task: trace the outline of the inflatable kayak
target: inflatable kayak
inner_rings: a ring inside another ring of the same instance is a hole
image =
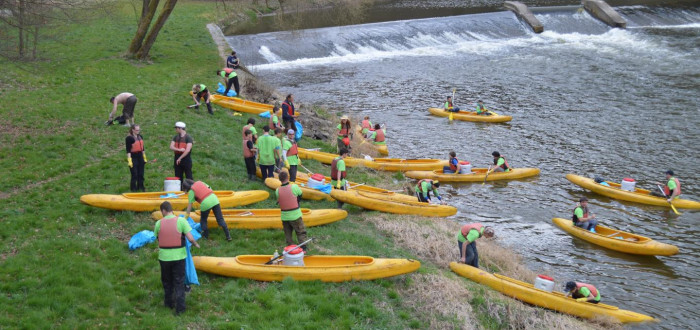
[[[188,202],[187,195],[181,192],[147,192],[145,193],[124,193],[119,195],[103,194],[90,194],[81,196],[80,201],[84,204],[102,208],[114,210],[143,211],[152,211],[159,210],[160,204],[165,201],[170,201],[174,210],[182,210],[186,209]],[[269,197],[269,192],[261,190],[254,190],[250,191],[214,191],[219,201],[222,208],[228,208],[250,204],[265,200]],[[195,203],[192,207],[199,208],[199,203]]]
[[[353,190],[347,191],[336,189],[331,190],[331,196],[335,199],[342,202],[358,206],[366,209],[397,214],[411,214],[432,217],[445,217],[453,215],[457,213],[457,208],[450,206],[418,202],[416,196],[409,200],[398,200],[387,195],[357,190]]]
[[[540,170],[536,168],[513,168],[507,172],[492,172],[486,177],[487,168],[472,168],[471,173],[465,174],[445,174],[442,170],[428,171],[409,171],[405,173],[405,176],[416,179],[427,179],[438,180],[442,182],[483,182],[485,177],[487,181],[507,180],[525,178],[535,176],[539,174]]]
[[[275,106],[268,104],[260,103],[252,101],[242,99],[238,97],[229,97],[218,94],[210,94],[210,102],[217,105],[236,111],[254,114],[259,114],[265,112],[271,112]],[[192,95],[191,90],[188,94]],[[204,101],[200,101],[201,104]]]
[[[495,290],[500,292],[505,295],[533,305],[584,318],[591,319],[599,315],[608,316],[612,317],[623,323],[657,321],[653,317],[630,311],[619,309],[618,307],[600,303],[596,304],[585,302],[577,302],[576,300],[558,292],[550,292],[538,289],[531,284],[497,274],[492,274],[474,267],[461,263],[451,262],[450,267],[454,272],[473,281],[490,287]]]
[[[428,171],[441,169],[448,164],[447,160],[433,159],[411,159],[389,158],[363,159],[359,158],[347,157],[344,159],[347,167],[352,167],[363,166],[377,170],[397,172],[414,171]],[[303,159],[313,159],[325,164],[331,164],[333,160],[338,156],[335,154],[299,148],[299,157]]]
[[[479,122],[502,123],[512,120],[512,116],[492,114],[493,115],[477,115],[476,112],[462,111],[457,112],[452,112],[453,116],[453,119],[458,120],[464,121]],[[450,113],[440,108],[429,108],[430,113],[437,116],[444,117],[449,117]]]
[[[654,255],[669,256],[677,254],[679,250],[677,246],[661,243],[647,237],[609,228],[601,225],[596,226],[596,233],[591,232],[578,227],[574,226],[571,220],[560,218],[552,218],[553,223],[568,233],[574,236],[594,244],[613,250],[626,253],[640,255]]]
[[[227,226],[232,229],[282,229],[283,227],[281,220],[281,209],[223,209],[222,213]],[[347,218],[347,212],[343,210],[333,209],[320,209],[314,210],[301,208],[304,226],[309,227],[323,225],[341,220]],[[210,212],[207,222],[209,228],[218,227],[214,214]],[[195,222],[200,222],[200,210],[191,213],[190,216]],[[152,213],[153,220],[159,220],[163,217],[159,210]],[[185,215],[184,211],[173,212],[178,216]]]
[[[307,256],[303,258],[304,266],[265,265],[265,263],[272,259],[272,255],[240,255],[235,257],[213,257],[199,256],[193,257],[194,265],[197,270],[228,277],[246,278],[261,281],[281,281],[289,276],[296,281],[310,281],[319,280],[325,282],[341,282],[359,280],[370,280],[389,277],[413,272],[420,268],[420,261],[409,259],[397,259],[375,258],[367,256],[325,256],[321,255]]]
[[[566,178],[573,183],[594,192],[611,198],[650,205],[671,207],[664,197],[658,197],[651,195],[649,190],[639,188],[635,188],[634,192],[621,189],[618,183],[606,181],[610,186],[605,186],[597,183],[592,179],[572,174],[567,174]],[[677,208],[696,209],[700,209],[700,202],[677,198],[672,201],[673,205]]]

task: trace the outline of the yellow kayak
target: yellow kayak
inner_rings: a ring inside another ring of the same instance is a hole
[[[222,212],[224,219],[228,227],[234,229],[282,229],[281,214],[281,209],[223,209]],[[301,208],[304,226],[309,227],[323,225],[341,220],[347,218],[347,212],[343,210],[333,209],[320,209],[314,210]],[[209,228],[218,227],[214,214],[210,212],[207,222]],[[195,222],[200,222],[200,210],[191,213],[190,216]],[[163,214],[159,211],[152,212],[153,220],[160,220]],[[184,211],[173,212],[178,216],[185,215]]]
[[[649,190],[638,188],[633,192],[620,189],[620,184],[613,182],[606,181],[610,186],[610,187],[599,184],[592,179],[572,174],[567,174],[566,178],[573,183],[594,192],[611,198],[650,205],[671,207],[665,198],[664,198],[651,195]],[[677,198],[672,201],[673,205],[677,208],[696,209],[700,209],[700,202]]]
[[[576,300],[558,292],[550,292],[538,289],[531,284],[497,274],[492,274],[474,267],[461,263],[451,262],[450,267],[454,272],[473,281],[487,286],[508,296],[533,305],[584,318],[591,319],[599,315],[609,316],[618,320],[623,323],[636,322],[643,322],[658,321],[652,317],[634,312],[620,309],[618,307],[600,303],[596,304],[585,302],[577,302]]]
[[[420,268],[420,261],[409,259],[398,259],[376,258],[365,256],[330,256],[316,255],[303,257],[304,266],[263,265],[272,259],[272,255],[240,255],[235,257],[215,257],[197,256],[193,257],[194,265],[197,270],[228,277],[246,278],[261,281],[281,281],[288,277],[298,281],[310,281],[319,280],[325,282],[341,282],[359,280],[370,280],[389,277],[413,272]]]
[[[677,246],[661,243],[647,237],[609,228],[601,225],[596,226],[596,233],[591,232],[578,227],[574,226],[571,220],[560,218],[552,218],[553,223],[568,233],[574,236],[594,244],[613,250],[631,254],[642,255],[654,255],[669,256],[677,254],[679,250]]]
[[[457,213],[457,208],[446,205],[441,205],[418,202],[416,196],[409,200],[399,200],[383,194],[374,193],[357,190],[346,191],[337,189],[331,190],[331,196],[335,199],[342,202],[358,206],[366,209],[397,214],[408,214],[421,215],[431,217],[445,217],[453,215]]]
[[[174,210],[185,210],[188,204],[188,199],[187,195],[181,192],[146,192],[144,193],[125,193],[117,195],[105,194],[90,194],[81,196],[80,201],[84,204],[107,209],[116,210],[143,211],[152,211],[159,210],[160,204],[165,201],[170,201]],[[269,192],[261,190],[254,190],[250,191],[213,191],[219,200],[221,208],[228,208],[246,205],[265,200],[269,197]],[[163,198],[167,193],[176,194],[183,194],[175,197]],[[199,203],[194,202],[193,207],[199,208]]]
[[[492,114],[493,115],[477,115],[476,112],[462,111],[452,113],[454,118],[452,119],[464,121],[479,122],[503,123],[512,120],[512,116]],[[429,108],[430,113],[437,116],[444,117],[449,117],[451,112],[446,111],[440,108]]]
[[[352,167],[363,166],[378,170],[399,172],[412,171],[426,171],[442,169],[444,166],[448,166],[447,160],[433,159],[412,159],[390,158],[376,158],[371,160],[351,157],[344,158],[347,167]],[[331,164],[333,160],[338,156],[335,154],[299,148],[299,157],[303,159],[313,159],[325,164]]]
[[[229,97],[218,94],[210,94],[210,102],[214,104],[240,112],[255,114],[259,114],[265,112],[271,112],[275,106],[272,105],[246,100],[236,97]],[[188,93],[192,96],[192,90]],[[201,104],[204,101],[200,101]]]
[[[483,182],[486,175],[487,168],[472,168],[471,174],[445,174],[442,170],[426,171],[409,171],[405,173],[405,176],[416,179],[427,179],[438,180],[442,182]],[[538,175],[541,171],[536,168],[514,168],[507,172],[491,172],[486,179],[486,181],[490,181],[507,180],[524,178]]]

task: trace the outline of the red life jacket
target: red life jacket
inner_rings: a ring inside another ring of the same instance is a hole
[[[213,194],[213,190],[208,186],[204,183],[200,181],[196,181],[191,187],[191,190],[193,190],[195,194],[195,199],[198,203],[202,203],[203,200],[210,195]]]
[[[229,74],[234,71],[233,70],[232,68],[226,68],[223,70],[226,74]]]
[[[288,108],[288,112],[287,110],[288,115],[293,116],[294,114],[294,109],[295,111],[293,104],[291,104],[286,101],[285,101],[281,104],[284,106],[286,104]]]
[[[175,148],[180,149],[186,149],[187,145],[187,134],[184,136],[182,136],[178,134],[176,137],[175,142]],[[183,152],[175,151],[175,154],[178,155],[185,153]]]
[[[137,140],[132,144],[131,148],[130,153],[138,153],[144,151],[144,143],[142,138],[139,134],[139,136],[137,136],[135,140]]]
[[[588,211],[588,207],[578,206],[574,208],[573,213],[572,220],[574,224],[578,224],[576,223],[580,222],[578,218],[575,213],[576,209],[580,207],[582,209],[583,213],[583,217],[587,218],[589,213]]]
[[[185,246],[185,235],[177,230],[177,220],[178,220],[175,216],[171,216],[162,219],[160,223],[160,229],[158,235],[159,247],[163,249],[172,249],[181,248]]]
[[[348,122],[346,125],[343,125],[341,122],[341,128],[339,131],[338,135],[341,136],[347,136],[349,135],[350,127],[351,126]]]
[[[254,156],[254,154],[252,150],[248,148],[247,143],[248,141],[252,141],[251,140],[245,139],[243,141],[243,152],[244,158],[249,158]]]
[[[433,180],[431,179],[420,179],[417,184],[417,188],[416,190],[420,193],[422,193],[422,183],[425,182],[429,182],[432,186]]]
[[[457,171],[457,167],[454,163],[458,163],[459,162],[457,158],[455,157],[454,159],[455,161],[453,164],[452,159],[450,159],[449,164],[449,168],[453,171]]]
[[[381,129],[377,130],[376,131],[376,135],[374,141],[375,142],[384,142],[385,140],[385,138],[384,131]]]
[[[298,147],[296,142],[294,141],[290,141],[292,145],[288,151],[287,152],[287,156],[293,156],[298,155]]]
[[[598,292],[596,288],[593,285],[585,283],[578,282],[574,282],[576,283],[576,291],[578,292],[580,289],[584,287],[588,288],[593,296],[593,297],[597,297],[598,296]]]
[[[509,169],[510,168],[506,159],[504,156],[500,156],[499,158],[503,158],[504,162],[505,163],[500,166],[504,171]],[[494,161],[494,165],[496,165],[498,161],[498,159],[495,159]]]
[[[474,223],[470,224],[467,224],[463,226],[462,225],[461,232],[462,236],[466,237],[468,234],[472,229],[476,229],[479,233],[479,237],[481,237],[482,230],[483,226],[481,223]]]
[[[664,192],[666,195],[666,196],[670,197],[673,191],[669,189],[668,183],[668,181],[664,187]],[[671,178],[675,181],[678,190],[679,192],[678,196],[679,195],[681,194],[681,185],[678,179],[674,177]]]
[[[295,210],[299,208],[299,204],[297,198],[292,191],[292,185],[288,183],[281,185],[278,189],[278,203],[282,211],[291,211]]]
[[[363,120],[361,123],[361,127],[364,129],[371,129],[371,126],[369,120]]]
[[[334,159],[333,160],[331,164],[331,180],[337,180],[338,173],[337,164],[337,162],[343,157],[338,157]],[[346,171],[342,171],[341,174],[341,179],[345,179],[346,177]]]

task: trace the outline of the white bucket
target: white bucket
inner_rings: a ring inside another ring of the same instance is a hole
[[[322,181],[320,181],[316,180],[311,177],[309,177],[307,183],[308,187],[311,188],[316,188],[322,186],[324,183],[323,179]]]
[[[304,266],[304,260],[303,262],[304,255],[304,251],[300,249],[302,248],[296,248],[296,247],[291,251],[296,252],[298,251],[296,250],[301,250],[301,251],[296,254],[289,253],[285,253],[282,263],[286,266]]]
[[[461,167],[460,170],[460,174],[470,174],[472,166],[471,165],[469,162],[460,162]],[[464,164],[465,163],[467,164]]]
[[[534,286],[535,288],[549,292],[552,292],[554,287],[554,283],[553,279],[547,276],[543,275],[538,275],[535,280]]]
[[[163,191],[180,191],[181,189],[181,181],[176,177],[169,177],[165,179],[164,183],[164,187]]]
[[[636,183],[634,179],[630,178],[624,178],[621,183],[621,188],[622,190],[631,191],[635,191],[635,187]]]

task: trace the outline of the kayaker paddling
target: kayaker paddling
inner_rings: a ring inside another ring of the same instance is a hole
[[[444,110],[450,112],[459,112],[460,110],[460,108],[458,107],[454,107],[452,100],[452,96],[447,96],[447,99],[443,107]]]
[[[572,219],[574,225],[588,231],[595,232],[595,228],[597,225],[599,221],[595,220],[596,216],[591,212],[589,212],[588,205],[588,199],[585,197],[581,197],[578,204],[574,209]]]
[[[302,191],[297,184],[290,183],[289,178],[289,173],[283,170],[279,174],[279,178],[281,185],[275,192],[281,211],[281,219],[283,224],[283,228],[287,245],[295,244],[292,236],[293,232],[297,235],[297,244],[306,241],[306,231],[302,217],[302,212],[299,204],[302,197]],[[305,252],[307,250],[306,246],[302,246]]]
[[[188,219],[192,208],[192,206],[195,201],[200,204],[200,224],[203,237],[208,239],[208,222],[207,222],[210,211],[213,211],[218,225],[222,228],[226,236],[226,241],[231,241],[232,239],[228,228],[222,213],[220,203],[218,198],[209,185],[201,181],[195,181],[188,179],[183,182],[183,189],[188,195],[188,205],[186,211],[186,216]]]
[[[663,184],[659,182],[656,182],[657,185],[663,186],[663,192],[659,191],[651,190],[651,194],[658,197],[665,197],[670,204],[674,198],[675,199],[681,195],[681,183],[674,175],[673,169],[665,171],[667,183]]]
[[[457,234],[456,238],[458,242],[458,246],[460,253],[460,262],[478,268],[478,254],[476,244],[476,240],[481,237],[490,238],[494,236],[494,231],[492,227],[484,226],[481,223],[465,224]]]
[[[600,293],[593,285],[585,283],[579,282],[570,281],[566,283],[564,289],[567,293],[567,297],[571,296],[579,302],[587,302],[595,304],[599,303],[601,298]]]
[[[493,163],[494,167],[492,168],[491,172],[506,172],[510,171],[510,168],[507,161],[505,157],[501,155],[498,151],[493,151],[495,152],[492,152],[493,159]]]
[[[476,107],[476,111],[477,115],[485,115],[489,116],[493,114],[488,110],[485,107],[482,100],[478,100],[477,103]]]
[[[419,202],[430,203],[432,204],[430,193],[432,192],[435,197],[439,200],[442,205],[446,204],[439,195],[438,189],[440,185],[440,182],[436,180],[434,181],[430,179],[420,179],[418,183],[415,188],[416,195]]]

